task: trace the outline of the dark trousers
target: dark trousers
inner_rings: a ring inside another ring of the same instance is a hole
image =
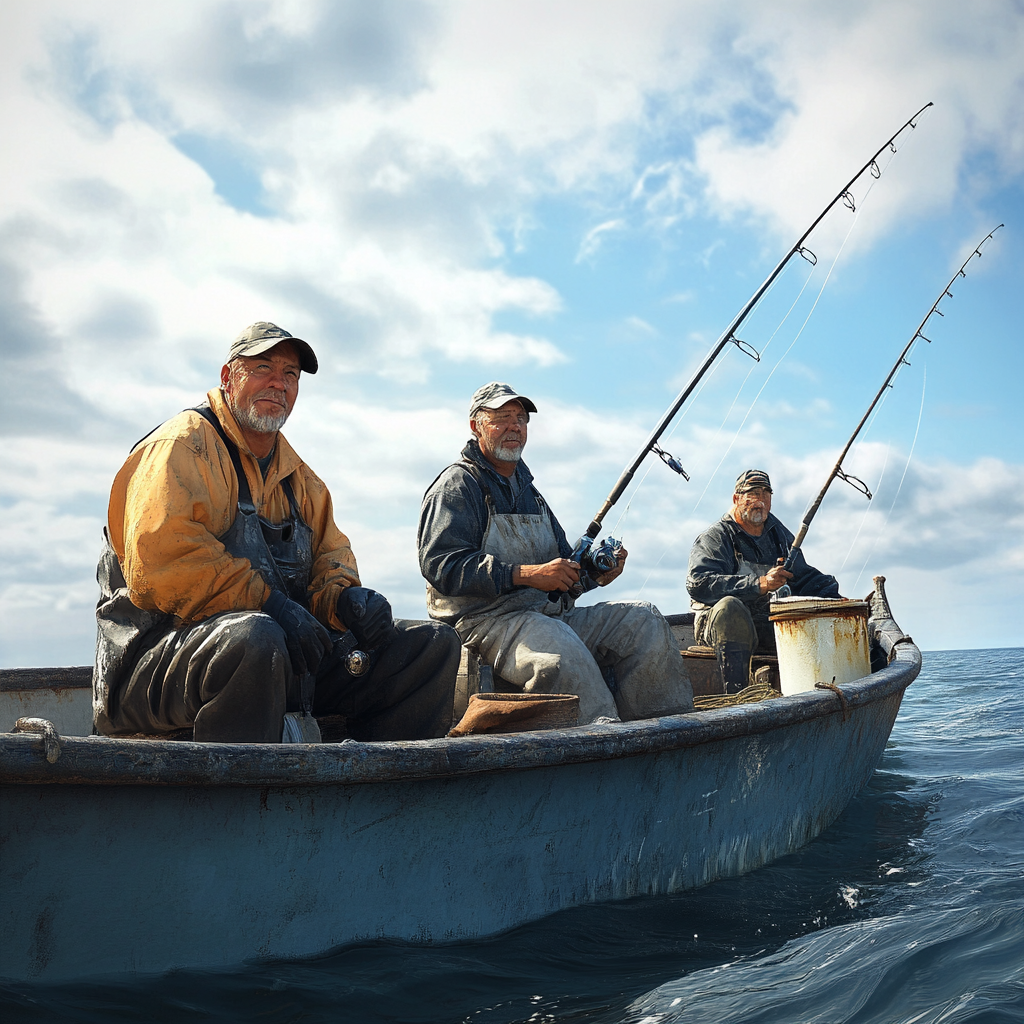
[[[366,674],[353,678],[344,669],[338,645],[318,670],[314,700],[314,714],[339,714],[345,716],[349,733],[354,739],[368,741],[432,738],[444,736],[452,726],[455,681],[461,655],[461,642],[455,630],[441,623],[431,621],[395,620],[397,635],[388,645],[374,654],[371,667]]]
[[[769,622],[755,622],[746,604],[737,598],[730,596],[720,600],[709,610],[699,612],[695,622],[695,643],[714,648],[725,642],[739,643],[753,651],[775,654],[776,649],[773,625]]]
[[[282,629],[271,617],[259,612],[231,612],[161,635],[137,660],[112,702],[110,717],[117,734],[158,734],[192,727],[196,742],[280,742],[284,712],[300,709],[300,687],[291,667]],[[455,680],[462,646],[454,630],[440,623],[396,620],[396,636],[383,650],[374,653],[370,670],[358,678],[345,672],[338,646],[318,669],[313,707],[316,714],[344,714],[352,737],[363,740],[423,739],[443,736],[451,726]]]

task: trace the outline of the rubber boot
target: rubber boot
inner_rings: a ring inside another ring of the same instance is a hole
[[[725,641],[716,645],[715,652],[724,688],[723,693],[732,694],[738,693],[749,685],[749,673],[752,650],[749,646],[732,641]]]

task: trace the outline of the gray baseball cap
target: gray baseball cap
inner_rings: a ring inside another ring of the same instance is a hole
[[[748,469],[741,473],[737,479],[734,489],[735,494],[745,493],[756,488],[765,488],[772,494],[772,489],[769,477],[765,471],[757,469]]]
[[[295,346],[299,354],[301,371],[314,375],[318,369],[318,361],[310,345],[305,341],[295,337],[285,330],[270,322],[257,322],[244,329],[232,342],[227,359],[229,363],[238,357],[258,355],[287,340]]]
[[[480,408],[497,409],[511,401],[518,401],[522,404],[525,411],[529,413],[536,413],[537,409],[534,403],[528,398],[515,392],[508,384],[499,382],[490,382],[477,389],[474,393],[471,400],[469,414],[471,419]]]

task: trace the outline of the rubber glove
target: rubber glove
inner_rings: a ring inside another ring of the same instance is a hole
[[[337,601],[337,612],[338,616],[360,645],[373,649],[390,640],[394,630],[392,611],[390,604],[381,594],[366,588],[353,586],[345,589]]]
[[[300,678],[307,673],[314,673],[325,655],[332,650],[332,638],[327,630],[306,608],[277,591],[273,591],[261,610],[274,618],[285,632],[287,646],[294,672]]]

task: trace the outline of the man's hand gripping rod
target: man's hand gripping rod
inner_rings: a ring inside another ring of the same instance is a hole
[[[744,306],[721,336],[701,366],[662,417],[643,446],[622,474],[578,543],[577,548],[587,539],[591,542],[597,538],[604,517],[622,495],[642,462],[651,451],[655,451],[670,468],[689,481],[689,477],[678,460],[659,446],[658,441],[670,423],[726,346],[731,343],[757,361],[761,358],[754,348],[737,337],[736,333],[769,288],[794,256],[799,255],[814,265],[817,257],[803,245],[812,232],[837,203],[842,201],[851,211],[855,211],[855,201],[850,189],[867,172],[877,179],[882,175],[876,160],[887,147],[895,154],[897,147],[897,141],[906,130],[916,128],[916,119],[933,103],[929,102],[904,123],[871,157],[823,209]]]
[[[951,288],[958,278],[966,278],[965,269],[972,259],[982,255],[982,248],[1004,224],[1000,224],[981,240],[944,288],[902,351],[878,392],[847,442],[819,493],[804,515],[798,532],[786,558],[778,561],[787,571],[791,571],[798,551],[807,533],[809,527],[833,480],[838,477],[848,483],[871,500],[872,495],[866,484],[858,478],[843,471],[842,463],[867,420],[902,365],[911,365],[906,358],[918,338],[922,338],[930,344],[931,340],[922,333],[927,323],[933,315],[945,316],[938,307],[944,297],[952,297]],[[792,591],[787,583],[774,592],[776,599],[791,596]]]
[[[595,547],[593,538],[585,534],[578,541],[570,557],[571,561],[580,565],[580,573],[587,572],[598,575],[611,571],[618,563],[618,554],[622,547],[621,541],[610,537],[603,540]],[[583,592],[582,578],[581,581],[569,588],[568,593],[574,597],[579,597]],[[552,602],[559,601],[565,592],[561,591],[550,591],[547,599]]]

